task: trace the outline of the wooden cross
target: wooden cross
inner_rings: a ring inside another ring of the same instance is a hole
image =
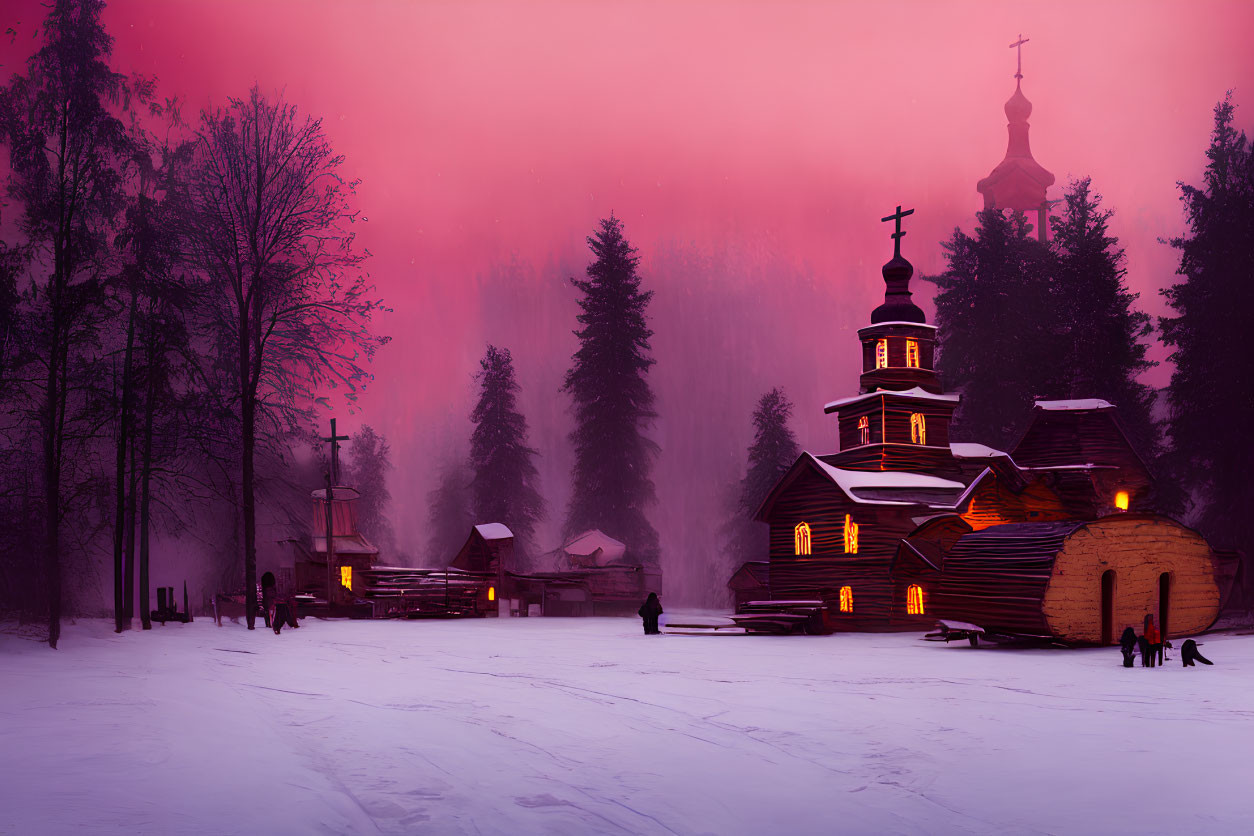
[[[1031,39],[1024,39],[1020,33],[1017,41],[1008,46],[1011,48],[1016,48],[1018,53],[1017,71],[1014,77],[1017,79],[1022,79],[1022,75],[1021,50],[1021,46],[1029,41]]]
[[[895,231],[891,236],[894,240],[894,257],[900,257],[900,239],[907,233],[902,230],[902,219],[914,213],[913,209],[902,211],[902,207],[898,205],[895,213],[881,219],[881,222],[887,222],[891,220],[895,220]]]
[[[349,440],[349,435],[336,435],[336,418],[330,418],[330,428],[331,432],[329,437],[320,437],[322,441],[327,442],[331,445],[330,468],[330,476],[333,484],[338,484],[339,480],[339,470],[338,455],[340,447],[339,441]]]

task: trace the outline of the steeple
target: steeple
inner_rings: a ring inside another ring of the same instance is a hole
[[[913,273],[913,266],[901,256],[901,240],[906,234],[901,227],[902,219],[914,213],[913,209],[903,211],[898,205],[896,213],[883,218],[881,222],[895,221],[895,231],[891,236],[894,241],[894,257],[882,267],[882,274],[886,285],[885,302],[872,312],[871,319],[872,324],[884,322],[909,322],[926,323],[924,312],[912,302],[912,295],[909,289],[909,283]]]
[[[1048,205],[1046,190],[1055,180],[1054,175],[1034,160],[1030,149],[1028,120],[1032,112],[1032,105],[1022,91],[1022,69],[1021,46],[1029,41],[1021,36],[1009,46],[1019,51],[1016,74],[1016,89],[1004,106],[1008,122],[1008,144],[1005,158],[988,176],[977,183],[977,189],[984,197],[984,210],[995,208],[1024,212],[1034,211],[1038,212],[1037,228],[1039,240],[1046,241]]]

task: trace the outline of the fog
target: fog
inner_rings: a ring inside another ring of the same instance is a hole
[[[915,208],[902,249],[920,274],[941,269],[940,242],[958,225],[970,228],[980,201],[974,185],[1001,160],[1007,139],[1002,105],[1014,89],[1012,41],[1024,34],[1023,90],[1033,104],[1032,145],[1036,159],[1057,176],[1054,198],[1071,177],[1088,175],[1117,214],[1112,227],[1128,252],[1129,281],[1151,315],[1165,312],[1157,290],[1173,281],[1174,253],[1158,240],[1183,231],[1176,182],[1197,180],[1217,99],[1235,87],[1241,124],[1249,124],[1254,6],[1241,3],[1111,4],[756,3],[476,3],[224,2],[200,4],[129,0],[106,11],[118,70],[157,75],[163,95],[183,95],[187,116],[257,82],[323,119],[359,188],[371,277],[394,311],[376,324],[394,339],[374,364],[375,379],[353,412],[334,406],[342,430],[370,423],[391,442],[393,513],[399,552],[426,562],[426,498],[441,460],[466,445],[474,371],[487,341],[512,349],[550,513],[537,536],[543,547],[556,547],[569,489],[569,399],[558,390],[574,347],[575,291],[567,281],[588,263],[584,240],[600,217],[616,212],[641,255],[645,288],[657,291],[651,311],[659,419],[649,434],[660,444],[652,520],[661,533],[667,597],[692,604],[713,601],[727,578],[717,538],[729,485],[741,474],[754,400],[769,387],[783,386],[796,405],[795,428],[803,448],[834,450],[835,434],[820,405],[858,385],[855,333],[883,292],[878,268],[892,253],[882,217],[899,204]],[[21,20],[41,17],[38,2],[6,3]],[[930,314],[932,286],[915,280],[916,299]],[[7,73],[21,44],[0,48]],[[1146,379],[1161,386],[1170,371],[1161,366]]]

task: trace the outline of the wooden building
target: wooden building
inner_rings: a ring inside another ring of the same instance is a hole
[[[359,494],[352,487],[340,486],[332,488],[331,514],[332,532],[332,564],[329,573],[327,566],[327,505],[325,488],[312,491],[313,520],[311,544],[307,545],[302,541],[285,541],[290,548],[290,566],[281,566],[279,575],[280,589],[284,586],[286,571],[290,570],[294,591],[304,595],[312,595],[324,601],[329,600],[332,608],[356,606],[358,595],[356,590],[361,572],[374,566],[378,560],[379,550],[359,531],[357,505]],[[330,591],[328,599],[328,577],[330,581]]]
[[[736,613],[742,613],[746,605],[755,602],[770,599],[769,576],[769,561],[752,561],[743,563],[729,579],[727,585],[733,595]]]
[[[859,394],[827,403],[824,411],[835,416],[840,451],[828,454],[804,453],[775,486],[755,516],[770,526],[768,584],[772,600],[822,600],[836,630],[924,630],[934,625],[939,612],[952,619],[977,623],[983,617],[1001,629],[1080,642],[1101,641],[1110,620],[1158,612],[1159,599],[1151,587],[1165,577],[1161,601],[1173,632],[1202,630],[1213,621],[1221,598],[1215,560],[1201,536],[1164,517],[1154,515],[1153,477],[1120,427],[1114,405],[1098,400],[1038,401],[1028,428],[1011,453],[972,443],[950,443],[948,426],[961,398],[945,392],[934,368],[936,330],[912,301],[908,285],[914,269],[901,255],[899,209],[894,257],[884,267],[885,299],[858,334],[862,364]],[[1018,547],[1026,531],[1045,539],[1034,547],[1033,580],[1022,577]],[[1100,619],[1102,583],[1113,583],[1112,616]],[[1014,613],[997,611],[990,602],[1012,600]],[[982,591],[977,597],[962,591],[978,576]],[[976,564],[983,575],[966,574]],[[1077,610],[1067,615],[1068,600]]]

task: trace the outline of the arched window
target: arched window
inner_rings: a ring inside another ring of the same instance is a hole
[[[807,555],[811,555],[811,533],[810,528],[807,523],[803,522],[797,524],[794,530],[794,534],[795,554],[799,556]]]
[[[859,528],[856,522],[852,521],[851,516],[846,513],[844,523],[844,552],[848,554],[856,554],[858,550],[858,544]]]
[[[920,413],[912,413],[910,418],[911,428],[911,437],[912,443],[923,445],[927,445],[926,436],[926,425],[925,416]]]
[[[1129,509],[1130,501],[1130,494],[1126,491],[1120,490],[1115,494],[1114,503],[1115,507],[1121,511],[1126,511]]]
[[[906,342],[907,356],[907,366],[913,368],[919,368],[920,364],[919,345],[917,340],[909,339]]]
[[[876,369],[879,369],[888,367],[888,343],[887,339],[878,339],[876,345]]]
[[[843,613],[853,613],[853,595],[851,586],[844,586],[840,588],[839,599],[839,610]]]
[[[859,442],[862,446],[870,444],[870,425],[868,416],[863,416],[858,419]]]
[[[924,609],[923,592],[922,587],[916,584],[908,586],[907,593],[907,613],[911,615],[924,615]]]

